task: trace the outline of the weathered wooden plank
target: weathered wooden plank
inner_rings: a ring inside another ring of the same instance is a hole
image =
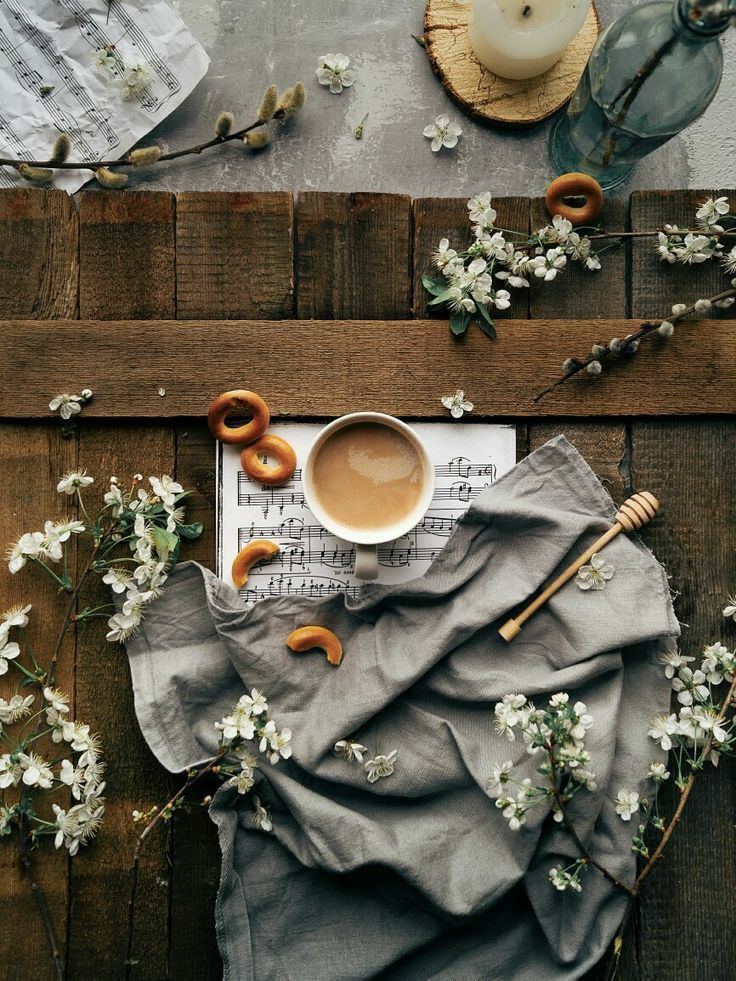
[[[627,245],[620,244],[604,253],[600,258],[601,270],[596,272],[587,271],[581,263],[569,260],[564,270],[550,283],[532,282],[530,290],[530,313],[533,320],[547,317],[584,319],[625,317],[627,313],[626,268]],[[627,230],[627,207],[624,201],[607,200],[598,223],[605,229]],[[530,225],[533,232],[551,221],[542,197],[530,200]],[[608,247],[611,243],[595,242],[594,250]],[[582,355],[587,353],[584,349],[573,353]],[[602,336],[602,340],[607,341],[610,336]]]
[[[297,207],[297,318],[345,319],[366,317],[365,309],[371,308],[371,319],[394,319],[410,317],[411,199],[404,195],[369,193],[340,194],[316,192],[305,192],[299,195]]]
[[[293,316],[293,263],[292,256],[293,200],[290,192],[183,192],[176,196],[176,305],[178,319],[239,319],[246,318],[275,319]]]
[[[221,858],[216,830],[204,807],[194,807],[173,824],[171,838],[171,889],[169,955],[169,978],[176,979],[190,977],[203,981],[222,978],[222,965],[215,934],[215,902],[219,880]],[[194,493],[187,500],[187,516],[189,521],[202,521],[204,529],[199,539],[187,545],[185,558],[195,560],[214,570],[217,531],[215,517],[215,443],[204,420],[191,420],[178,426],[176,436],[176,479]]]
[[[275,415],[331,415],[370,407],[408,416],[444,417],[440,396],[461,384],[472,396],[480,416],[606,416],[734,413],[736,376],[736,333],[733,322],[702,321],[697,327],[699,357],[693,359],[685,328],[666,345],[644,344],[635,360],[618,364],[599,378],[578,377],[535,405],[532,398],[541,385],[552,379],[566,354],[586,349],[599,336],[628,333],[636,322],[618,321],[507,321],[495,342],[473,330],[459,343],[442,324],[432,321],[341,322],[287,321],[275,325],[268,322],[118,322],[113,330],[105,322],[0,322],[0,412],[9,417],[30,418],[44,415],[49,391],[89,386],[99,393],[85,411],[87,417],[202,417],[213,396],[231,388],[250,387],[264,394]],[[255,369],[253,351],[261,355]]]
[[[469,245],[473,238],[472,227],[468,219],[467,198],[424,198],[413,201],[414,246],[413,251],[413,306],[414,316],[420,318],[432,317],[446,319],[446,315],[428,305],[432,298],[422,285],[422,275],[426,273],[433,274],[432,259],[439,242],[444,237],[449,239],[451,247],[460,252]],[[496,224],[500,228],[527,233],[529,229],[529,200],[523,196],[493,199],[493,206],[497,213]],[[499,320],[510,318],[522,319],[528,317],[528,294],[524,290],[511,291],[512,303],[508,311],[498,311],[496,315]],[[499,280],[496,287],[503,288],[504,284]]]
[[[729,279],[718,262],[712,260],[704,263],[685,266],[663,262],[656,253],[657,238],[633,239],[632,311],[635,316],[664,318],[669,314],[672,304],[682,302],[690,304],[699,298],[711,296],[728,287]],[[696,228],[695,213],[699,203],[709,197],[728,196],[736,206],[736,190],[644,191],[633,192],[630,203],[632,231],[656,230],[667,223],[684,228]],[[712,310],[713,317],[729,317],[733,315],[733,309],[724,311]]]
[[[101,736],[107,765],[106,812],[103,827],[89,854],[73,864],[69,940],[69,977],[88,978],[92,963],[96,977],[113,978],[122,977],[127,933],[126,906],[129,890],[129,868],[138,832],[131,818],[132,809],[147,810],[153,804],[161,805],[169,797],[170,778],[150,754],[135,717],[129,667],[123,646],[105,640],[106,619],[95,620],[80,633],[77,658],[76,699],[79,715]],[[101,495],[111,474],[127,486],[138,469],[148,474],[174,473],[174,432],[152,425],[119,426],[87,423],[80,433],[80,462],[94,472]],[[152,835],[144,850],[138,890],[135,934],[136,978],[159,981],[167,975],[169,900],[169,871],[167,851],[167,825]],[[85,605],[96,606],[110,601],[109,589],[95,577],[81,599]]]
[[[77,311],[78,289],[78,222],[73,200],[62,190],[0,189],[0,311],[5,318],[75,318]]]
[[[736,639],[733,623],[725,622],[720,615],[724,600],[736,581],[736,426],[732,419],[633,422],[631,440],[634,481],[661,497],[664,519],[646,527],[644,536],[666,568],[677,596],[675,607],[683,626],[681,648],[685,654],[698,656],[704,644],[720,639],[731,647]],[[644,979],[692,977],[705,973],[715,981],[732,978],[736,946],[732,926],[736,913],[736,864],[733,847],[733,817],[736,798],[736,768],[726,760],[715,771],[709,768],[704,772],[662,862],[647,883],[639,908],[639,957]],[[636,242],[632,272],[632,309],[635,315],[652,315],[668,310],[671,304],[714,293],[727,279],[713,262],[696,268],[659,264],[651,243]],[[633,228],[656,227],[668,222],[691,227],[696,204],[705,197],[729,192],[642,192],[632,196],[631,211]],[[689,352],[683,350],[683,361],[700,357],[700,324]],[[667,786],[665,796],[671,807],[677,793]],[[719,902],[713,903],[713,883],[718,883]],[[687,937],[687,944],[673,943],[673,937]]]
[[[0,548],[18,539],[24,532],[43,529],[44,521],[76,516],[67,496],[60,498],[55,488],[61,475],[76,466],[77,440],[63,438],[58,420],[41,423],[0,423],[0,499],[4,503],[0,517]],[[14,929],[0,930],[0,973],[10,981],[43,980],[52,977],[51,958],[36,904],[18,859],[18,840],[16,834],[0,842],[0,903]],[[51,578],[32,562],[12,577],[4,561],[0,565],[0,610],[31,602],[30,622],[20,640],[24,666],[33,668],[26,651],[29,642],[41,666],[48,667],[68,603]],[[55,851],[51,838],[44,838],[32,855],[39,881],[48,902],[56,936],[64,957],[66,942],[68,868],[66,853]],[[60,652],[56,680],[57,687],[73,695],[75,635],[72,629]],[[0,680],[0,696],[8,698],[15,693],[22,675],[13,666]],[[48,759],[58,758],[57,746],[45,738],[34,747]],[[47,820],[54,820],[49,800],[40,815]],[[68,553],[73,565],[75,550],[74,543]],[[63,806],[64,794],[54,799]],[[17,943],[22,924],[23,943]],[[35,711],[41,706],[37,695]]]
[[[108,320],[123,317],[146,319],[153,318],[171,318],[175,316],[175,200],[172,194],[161,192],[128,192],[121,194],[83,191],[80,197],[80,293],[79,302],[80,316]]]

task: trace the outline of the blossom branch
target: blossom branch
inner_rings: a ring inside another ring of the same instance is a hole
[[[44,893],[37,879],[35,867],[29,852],[29,835],[25,815],[21,814],[19,825],[20,838],[19,857],[40,915],[51,954],[54,973],[57,981],[63,981],[64,975],[64,968],[48,906]]]

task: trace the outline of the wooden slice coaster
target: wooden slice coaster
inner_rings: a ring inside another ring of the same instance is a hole
[[[428,0],[424,20],[424,37],[426,50],[433,69],[450,95],[470,116],[490,123],[523,126],[536,124],[552,115],[569,101],[573,94],[600,32],[600,24],[596,8],[592,5],[582,29],[570,43],[559,62],[542,75],[526,80],[510,80],[499,77],[480,64],[471,47],[468,35],[468,22],[473,0]]]

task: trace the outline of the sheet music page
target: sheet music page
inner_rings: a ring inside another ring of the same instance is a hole
[[[236,554],[251,538],[266,538],[276,541],[282,550],[270,560],[254,566],[240,595],[246,605],[267,597],[292,594],[319,597],[339,590],[355,595],[361,583],[353,577],[354,548],[323,529],[304,503],[300,468],[285,486],[270,488],[253,481],[240,468],[240,447],[217,444],[218,574],[232,586],[231,567]],[[471,501],[487,486],[516,465],[516,431],[514,426],[476,423],[437,423],[412,424],[414,429],[424,439],[435,467],[436,492],[426,516],[408,535],[378,548],[380,584],[406,581],[422,574],[447,541],[457,517],[465,511]],[[268,430],[292,443],[300,464],[322,424],[276,424]]]
[[[67,132],[72,142],[71,160],[95,160],[120,157],[180,104],[206,73],[210,59],[169,4],[160,0],[49,0],[0,0],[0,156],[28,159],[48,159],[56,137]],[[144,61],[153,73],[153,81],[131,100],[123,100],[123,65],[135,59]],[[57,172],[51,185],[73,193],[90,179],[90,171]],[[113,45],[114,64],[108,71],[95,68],[92,61],[95,51]],[[1,167],[0,188],[27,184],[9,167]]]

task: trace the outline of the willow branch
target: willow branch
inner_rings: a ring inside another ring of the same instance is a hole
[[[125,980],[129,981],[132,969],[135,965],[133,955],[135,908],[141,854],[146,841],[153,830],[161,821],[169,818],[176,804],[192,786],[208,773],[213,771],[227,751],[224,747],[208,764],[190,776],[180,788],[156,814],[154,818],[149,822],[138,837],[134,850],[130,870],[130,890],[127,915],[127,934],[125,968]]]
[[[640,329],[626,338],[623,351],[619,353],[611,351],[610,344],[606,346],[606,351],[597,356],[591,355],[583,360],[577,361],[569,371],[547,387],[534,396],[533,401],[536,403],[587,368],[589,364],[595,361],[603,362],[615,357],[626,356],[626,346],[640,340],[656,331],[665,319],[657,321],[648,321],[642,324]],[[696,311],[695,303],[678,314],[673,314],[666,318],[667,322],[674,323],[684,319]],[[736,287],[731,287],[708,298],[711,304],[736,295]]]

